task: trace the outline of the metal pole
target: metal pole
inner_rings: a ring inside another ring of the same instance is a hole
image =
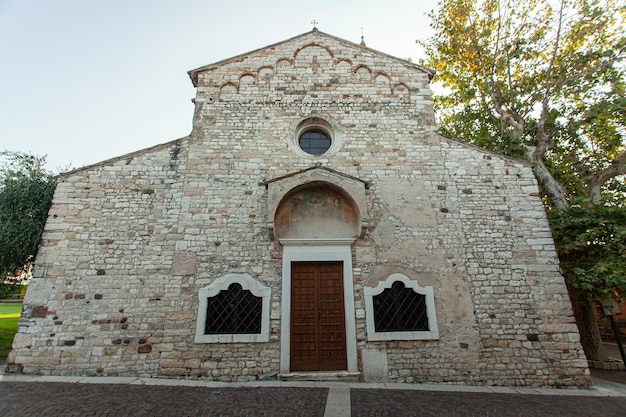
[[[625,367],[626,369],[626,356],[621,340],[613,315],[609,315],[610,322],[613,330],[618,347]]]

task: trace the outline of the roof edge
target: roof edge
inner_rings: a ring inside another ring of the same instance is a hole
[[[458,144],[469,148],[475,150],[507,160],[513,162],[520,163],[527,166],[532,168],[533,165],[530,161],[523,159],[510,156],[494,151],[479,146],[456,138],[450,137],[437,131],[435,132],[439,137],[448,141],[453,142]]]
[[[259,185],[267,187],[270,184],[288,178],[294,177],[301,174],[318,169],[346,178],[363,183],[365,188],[365,189],[369,189],[371,185],[371,182],[353,176],[322,165],[321,163],[316,163],[316,164],[308,168],[303,169],[281,176],[270,179],[266,179],[260,182]]]
[[[192,136],[188,135],[183,137],[163,143],[152,146],[111,158],[78,168],[56,175],[57,180],[61,180],[74,174],[84,171],[108,165],[118,161],[145,154],[159,149],[168,147],[178,142],[182,142],[191,138]]]

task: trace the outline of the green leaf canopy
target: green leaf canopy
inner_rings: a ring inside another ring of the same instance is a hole
[[[44,170],[43,165],[45,159],[28,154],[4,151],[0,155],[3,159],[0,165],[0,276],[4,279],[8,276],[17,276],[26,265],[33,261],[38,249],[52,199],[56,184],[55,177]]]

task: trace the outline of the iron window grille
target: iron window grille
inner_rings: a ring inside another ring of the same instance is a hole
[[[399,281],[395,281],[390,288],[385,289],[382,293],[373,297],[374,318],[375,332],[423,331],[429,331],[428,319],[426,303],[426,296],[415,292],[411,288],[407,288],[403,282]]]
[[[300,135],[299,144],[302,150],[309,154],[314,155],[321,155],[327,152],[331,145],[331,141],[330,137],[326,133],[319,129],[312,129],[306,131]]]
[[[262,298],[254,296],[249,290],[244,290],[240,284],[236,283],[232,283],[227,290],[223,290],[213,297],[207,298],[207,310],[205,330],[204,334],[252,334],[261,333],[262,307]]]

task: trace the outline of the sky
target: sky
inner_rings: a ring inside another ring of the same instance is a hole
[[[187,71],[288,39],[311,30],[314,19],[320,31],[357,43],[363,33],[367,46],[397,57],[418,60],[424,53],[415,41],[432,35],[427,13],[436,8],[438,0],[364,0],[360,1],[324,0],[301,2],[292,0],[238,1],[194,0],[0,0],[0,150],[24,152],[46,157],[48,170],[58,172],[91,164],[186,136],[191,132],[195,91]]]

